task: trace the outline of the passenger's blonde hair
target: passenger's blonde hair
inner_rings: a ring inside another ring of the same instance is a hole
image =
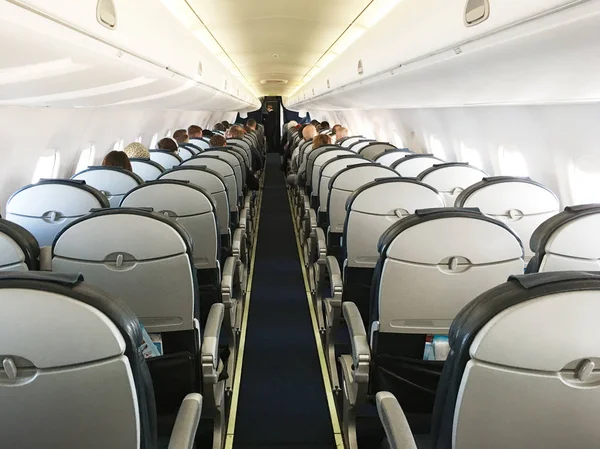
[[[150,154],[148,148],[142,144],[138,142],[132,142],[126,146],[123,150],[127,155],[130,159],[133,158],[141,158],[150,159]]]

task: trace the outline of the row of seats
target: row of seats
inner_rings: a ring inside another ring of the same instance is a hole
[[[150,416],[149,428],[154,429],[158,418],[160,435],[169,434],[174,422],[176,435],[179,421],[190,418],[176,418],[178,412],[199,403],[197,392],[203,395],[202,428],[212,438],[213,448],[221,448],[224,443],[229,402],[233,386],[248,267],[247,252],[251,243],[249,236],[256,198],[245,189],[244,178],[250,167],[243,153],[229,147],[208,149],[161,173],[155,181],[143,182],[136,174],[113,167],[90,167],[68,180],[43,180],[20,190],[11,197],[7,206],[7,219],[0,219],[0,271],[6,272],[7,279],[23,279],[25,284],[52,286],[59,283],[77,291],[83,278],[86,291],[97,288],[116,301],[110,313],[134,316],[149,334],[160,336],[163,354],[146,362],[150,376],[142,375],[146,384],[151,377],[153,397],[139,403],[141,415]],[[13,356],[15,365],[41,368],[27,352],[0,348],[0,353]],[[135,333],[136,345],[130,350],[139,359],[139,330],[125,323],[126,331]],[[123,359],[124,353],[112,353],[82,361],[82,366],[110,356]],[[131,396],[122,395],[123,410],[134,411],[126,405]],[[102,347],[103,341],[95,341],[81,347]],[[70,408],[56,417],[76,415]],[[72,337],[73,328],[68,326],[61,332]],[[67,379],[61,372],[61,383],[56,384],[57,392]],[[128,390],[116,380],[115,389]],[[33,442],[37,437],[20,439],[15,441]],[[128,418],[121,425],[128,428],[132,421]],[[151,441],[151,436],[142,434],[142,440]],[[99,311],[105,313],[104,304]]]
[[[527,178],[490,177],[484,172],[467,164],[446,163],[430,155],[414,155],[407,150],[355,136],[313,151],[309,144],[300,142],[299,158],[307,161],[307,184],[295,191],[297,222],[304,240],[304,252],[319,323],[324,341],[332,386],[335,392],[343,396],[342,406],[343,432],[347,447],[357,448],[356,412],[379,392],[392,391],[414,430],[429,434],[431,414],[445,387],[442,381],[448,368],[442,361],[423,360],[430,336],[447,335],[458,313],[477,296],[505,282],[508,277],[522,275],[527,260],[531,259],[527,272],[558,270],[595,269],[599,250],[580,235],[591,235],[591,227],[600,212],[599,205],[571,207],[560,213],[558,199],[549,189]],[[453,414],[448,410],[450,432],[440,440],[434,429],[435,447],[450,447]],[[349,348],[340,343],[338,329],[345,323],[348,329]],[[489,447],[480,440],[471,445],[464,444],[459,447]],[[378,403],[390,403],[390,396],[381,394]],[[524,248],[522,242],[530,242],[530,248]]]

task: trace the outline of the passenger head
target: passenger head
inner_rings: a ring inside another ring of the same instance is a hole
[[[336,134],[338,129],[343,127],[339,124],[337,124],[332,127],[332,134],[334,135]]]
[[[205,130],[202,131],[202,137],[209,138],[213,136],[215,134],[210,130],[205,129]]]
[[[243,128],[246,133],[250,133],[254,131],[250,126],[246,125]]]
[[[320,123],[321,127],[323,130],[331,128],[330,127],[330,126],[329,122],[325,121],[324,121]]]
[[[308,141],[314,138],[317,134],[317,130],[315,126],[311,125],[308,125],[303,128],[302,133],[303,138],[307,141]]]
[[[272,112],[273,110],[273,109],[272,105],[267,105],[266,109],[268,113]]]
[[[336,131],[335,138],[337,142],[343,138],[348,137],[348,135],[349,133],[347,128],[341,127]]]
[[[225,129],[226,130],[230,128],[231,126],[231,124],[227,121],[225,120],[221,122]]]
[[[246,124],[246,126],[247,126],[253,130],[255,130],[257,126],[257,124],[256,120],[252,119],[249,119]]]
[[[323,129],[321,125],[319,124],[318,123],[315,127],[317,132],[321,132]]]
[[[313,150],[325,145],[331,144],[331,137],[326,134],[319,134],[313,137]]]
[[[201,127],[196,125],[192,125],[188,127],[187,133],[190,139],[193,138],[199,138],[203,137],[203,131]]]
[[[222,123],[218,123],[214,125],[213,130],[218,131],[224,131],[226,130],[225,126]]]
[[[239,125],[235,125],[233,126],[227,130],[226,137],[229,138],[243,138],[246,133],[244,129],[240,126]]]
[[[312,125],[316,127],[316,126],[321,124],[320,123],[318,120],[313,120],[309,123]]]
[[[295,121],[293,120],[288,123],[288,129],[291,129],[297,126],[299,124]]]
[[[150,154],[148,148],[142,144],[137,142],[132,142],[125,147],[123,151],[130,158],[137,158],[150,159]]]
[[[157,145],[158,149],[168,151],[174,153],[178,152],[178,146],[176,142],[172,138],[166,137],[159,141]]]
[[[179,129],[175,131],[173,135],[173,139],[179,144],[183,144],[188,142],[189,138],[186,130],[184,129]]]
[[[226,140],[224,136],[218,134],[214,134],[210,139],[208,144],[212,147],[221,147],[226,145]]]
[[[123,151],[112,151],[107,154],[103,160],[102,165],[103,166],[118,167],[132,172],[132,167],[128,155]]]

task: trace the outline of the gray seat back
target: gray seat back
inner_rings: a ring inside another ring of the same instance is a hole
[[[402,158],[394,162],[391,167],[404,177],[418,177],[422,172],[436,164],[443,164],[444,161],[430,154],[414,154]]]
[[[466,163],[447,163],[445,164],[437,164],[423,171],[417,178],[421,181],[432,186],[442,194],[448,207],[453,207],[456,199],[461,192],[466,188],[481,181],[483,178],[488,176],[486,172],[478,168],[472,166]]]
[[[189,143],[190,143],[200,148],[201,149],[206,149],[210,147],[210,145],[208,141],[203,138],[198,139],[196,138],[190,138]]]
[[[540,448],[551,449],[596,447],[598,443],[597,417],[600,412],[600,391],[598,384],[600,373],[598,369],[600,330],[597,319],[600,309],[600,278],[598,273],[570,271],[510,277],[509,281],[480,295],[457,316],[450,333],[451,356],[446,363],[442,377],[445,383],[439,390],[444,396],[436,399],[436,411],[444,410],[434,428],[435,448]]]
[[[22,271],[37,270],[39,267],[38,259],[40,251],[39,244],[33,235],[24,228],[15,223],[0,218],[0,271]]]
[[[184,161],[189,159],[193,157],[194,155],[198,153],[198,151],[193,149],[193,147],[186,147],[185,144],[179,146],[178,154],[180,158]]]
[[[339,156],[358,156],[355,154],[348,150],[339,148],[318,148],[310,153],[309,156],[306,169],[307,169],[307,184],[310,183],[313,196],[317,195],[319,187],[321,169],[324,164],[333,159]]]
[[[246,141],[242,139],[234,138],[231,138],[227,139],[227,144],[230,145],[235,145],[239,146],[245,150],[250,161],[252,160],[252,152],[250,144]]]
[[[55,237],[65,226],[83,216],[88,214],[91,209],[106,208],[110,206],[106,197],[99,191],[81,181],[57,179],[42,180],[36,184],[29,185],[24,187],[12,195],[8,201],[6,209],[6,219],[18,224],[28,230],[37,240],[40,246],[47,246],[51,245]]]
[[[405,148],[401,149],[390,149],[383,152],[374,157],[373,161],[385,166],[391,167],[392,164],[398,160],[410,155],[414,154],[413,152]]]
[[[355,141],[348,146],[347,148],[352,151],[358,154],[362,148],[363,148],[371,143],[377,141],[374,139],[366,139],[362,138],[359,140]]]
[[[251,170],[252,166],[252,162],[251,160],[248,156],[247,152],[239,146],[231,145],[232,146],[227,146],[222,148],[225,149],[229,152],[235,153],[241,157],[244,163],[245,168],[249,170]]]
[[[362,136],[350,136],[345,138],[344,138],[337,142],[340,145],[344,148],[348,148],[354,143],[360,140],[366,139]]]
[[[600,271],[600,237],[598,231],[600,224],[600,205],[596,204],[565,207],[564,211],[548,219],[539,226],[531,236],[530,245],[535,254],[528,267],[528,272],[540,272],[570,270],[587,270]]]
[[[327,213],[328,209],[329,188],[331,179],[338,173],[348,167],[366,163],[365,159],[357,155],[351,156],[343,155],[329,160],[324,163],[317,178],[319,180],[318,189],[312,193],[316,192],[319,200],[319,213]]]
[[[230,210],[232,212],[237,212],[239,204],[240,191],[237,184],[236,175],[233,167],[225,160],[209,153],[204,152],[191,159],[181,164],[181,167],[198,166],[204,166],[220,174],[225,181],[228,194]]]
[[[162,150],[150,150],[150,159],[156,162],[162,166],[166,170],[170,169],[181,164],[182,158],[175,154],[171,152]]]
[[[245,172],[245,168],[243,171],[243,165],[241,165],[237,155],[232,154],[223,148],[224,149],[210,149],[203,152],[202,155],[207,156],[211,156],[216,157],[225,161],[233,168],[234,174],[236,181],[237,192],[239,198],[243,198]]]
[[[214,268],[218,267],[220,233],[217,227],[216,208],[209,193],[201,187],[187,181],[173,180],[159,180],[141,186],[133,190],[126,195],[121,203],[121,207],[132,208],[152,208],[155,212],[168,216],[186,229],[193,241],[193,254],[194,266],[198,269]]]
[[[124,304],[81,284],[81,276],[50,276],[39,273],[2,273],[0,277],[0,352],[3,363],[0,367],[0,447],[24,449],[82,447],[93,449],[155,447],[155,441],[146,439],[149,433],[156,435],[156,428],[149,429],[150,422],[155,425],[155,413],[150,420],[147,407],[148,400],[155,401],[151,386],[142,383],[150,377],[145,362],[139,358],[140,330],[137,321]]]
[[[380,239],[379,250],[381,255],[379,275],[375,281],[378,312],[378,328],[380,333],[421,334],[446,334],[457,313],[476,296],[506,280],[510,275],[523,273],[524,266],[522,245],[516,234],[504,224],[473,210],[445,208],[439,209],[418,210],[415,214],[401,220],[387,230]]]
[[[100,166],[96,167],[90,167],[74,175],[71,179],[85,181],[87,185],[91,186],[102,192],[108,199],[111,207],[118,207],[122,199],[126,193],[143,183],[143,179],[130,171],[115,167],[109,167]]]
[[[397,148],[393,145],[385,142],[380,142],[374,141],[376,142],[370,142],[359,150],[357,153],[369,160],[373,160],[379,155],[383,153],[388,150],[395,149]]]
[[[219,229],[222,236],[230,234],[230,212],[229,201],[225,181],[218,173],[205,167],[197,166],[190,166],[188,167],[177,167],[166,172],[158,179],[165,180],[178,180],[187,181],[202,188],[210,194],[215,205]]]
[[[196,296],[195,275],[192,260],[192,242],[189,235],[181,225],[163,215],[139,209],[120,208],[95,212],[70,224],[57,237],[53,246],[52,271],[58,273],[82,273],[86,282],[125,302],[133,311],[149,332],[168,332],[194,329],[194,320],[199,311],[195,309]]]
[[[546,220],[560,212],[559,201],[555,194],[546,187],[527,178],[507,177],[483,178],[483,180],[466,188],[458,197],[455,202],[456,207],[477,207],[485,214],[508,224],[520,237],[525,247],[525,256],[528,261],[534,254],[529,245],[531,237],[536,228]]]
[[[379,258],[378,243],[381,236],[389,227],[399,220],[414,213],[416,209],[439,208],[444,207],[444,201],[440,194],[432,187],[415,180],[397,177],[393,178],[380,179],[364,185],[354,191],[348,200],[343,242],[345,247],[347,266],[359,268],[374,268]]]
[[[132,167],[133,172],[145,181],[152,181],[157,179],[165,170],[160,164],[149,159],[135,158],[130,159]]]
[[[331,179],[329,186],[329,193],[327,201],[327,206],[329,227],[329,231],[333,233],[343,233],[345,224],[346,214],[346,207],[348,199],[355,191],[364,185],[381,178],[401,178],[398,174],[390,168],[372,163],[364,163],[356,165],[349,166],[335,174]]]

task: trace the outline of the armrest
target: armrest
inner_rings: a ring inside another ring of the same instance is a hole
[[[316,228],[315,235],[316,233],[317,247],[317,255],[316,259],[324,262],[327,255],[327,247],[326,238],[324,232],[321,228]]]
[[[354,368],[354,380],[358,383],[368,383],[369,368],[371,355],[368,341],[362,318],[358,309],[354,303],[345,301],[342,305],[342,310],[350,336],[353,362]]]
[[[228,257],[225,262],[222,272],[221,281],[221,293],[223,305],[228,309],[232,307],[232,303],[234,292],[235,271],[237,266],[237,262],[235,257]]]
[[[333,256],[327,256],[325,260],[327,271],[329,274],[331,295],[330,302],[333,307],[340,307],[341,305],[343,289],[343,281],[340,268],[337,259]]]
[[[247,217],[248,215],[247,210],[248,209],[244,208],[240,211],[239,220],[239,228],[242,229],[247,229]]]
[[[201,352],[203,378],[212,380],[212,383],[217,384],[219,375],[218,371],[219,361],[219,338],[222,324],[224,318],[225,308],[223,304],[212,304],[203,333]]]
[[[189,393],[184,399],[178,412],[169,442],[168,449],[191,449],[193,448],[198,425],[200,420],[202,405],[202,396],[197,393]]]
[[[416,443],[413,436],[405,415],[396,398],[390,392],[379,392],[376,396],[376,403],[379,416],[385,431],[390,449],[417,449]]]
[[[44,246],[40,248],[39,261],[39,267],[40,271],[52,271],[52,246]]]
[[[246,235],[245,230],[241,228],[237,228],[234,232],[233,236],[232,245],[232,255],[243,262],[245,261]]]

